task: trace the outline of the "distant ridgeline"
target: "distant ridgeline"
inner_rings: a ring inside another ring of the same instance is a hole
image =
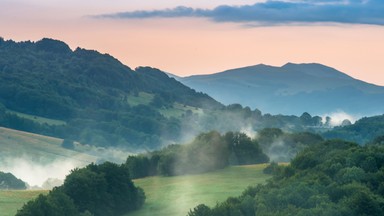
[[[335,69],[324,65],[314,63],[308,64],[297,64],[289,63],[281,67],[277,67],[260,64],[258,65],[228,70],[223,72],[205,75],[196,75],[177,79],[186,85],[197,90],[208,94],[220,102],[226,104],[237,103],[253,108],[257,108],[265,112],[289,114],[299,115],[304,112],[308,112],[312,114],[321,115],[328,113],[332,113],[340,110],[352,115],[366,115],[368,116],[380,114],[384,111],[384,87],[375,85],[358,80],[351,77],[346,74]]]
[[[229,131],[238,131],[243,129],[258,130],[268,127],[282,128],[287,131],[301,131],[305,130],[314,131],[329,129],[328,123],[322,124],[322,118],[305,113],[301,117],[278,115],[262,114],[258,109],[252,110],[248,107],[244,107],[238,104],[224,106],[207,95],[196,91],[184,85],[157,69],[146,67],[140,67],[133,70],[123,64],[108,54],[101,54],[96,51],[78,48],[73,51],[63,42],[46,38],[36,42],[16,42],[0,38],[0,126],[41,134],[48,135],[100,146],[117,146],[138,149],[157,149],[163,145],[187,140],[199,133],[205,131],[216,130],[222,133]]]

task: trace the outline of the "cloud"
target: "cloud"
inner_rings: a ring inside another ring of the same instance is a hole
[[[266,2],[250,5],[236,6],[222,5],[212,9],[204,9],[187,7],[181,6],[169,9],[159,10],[145,10],[99,15],[94,17],[101,18],[128,19],[163,18],[192,17],[196,17],[207,18],[217,22],[229,22],[252,23],[263,25],[279,25],[293,23],[334,23],[361,24],[384,25],[384,2],[381,0],[322,0],[280,1],[267,0]]]

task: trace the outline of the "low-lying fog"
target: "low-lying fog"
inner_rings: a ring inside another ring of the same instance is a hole
[[[41,163],[38,158],[32,158],[26,154],[22,156],[0,158],[0,171],[11,173],[28,184],[30,189],[40,189],[38,188],[49,189],[61,185],[66,176],[75,168],[80,168],[88,165],[85,162],[77,159],[69,158],[64,159],[62,158],[54,160],[49,163]],[[98,159],[92,162],[99,163],[105,161],[111,161],[117,163],[123,163],[129,155],[135,154],[117,149],[92,147],[85,153],[94,156]],[[353,124],[359,117],[350,115],[344,112],[336,112],[322,115],[324,123],[327,116],[331,117],[330,126],[337,126],[342,124],[343,120],[348,119]],[[257,138],[257,132],[250,126],[244,126],[238,130],[253,138]],[[270,155],[271,160],[277,159],[274,154]],[[276,142],[276,146],[284,145],[284,143]],[[190,141],[191,135],[188,136]],[[267,154],[272,152],[266,152]]]

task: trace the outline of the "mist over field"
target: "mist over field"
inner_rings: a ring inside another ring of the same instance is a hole
[[[1,159],[0,168],[3,172],[10,172],[18,178],[26,182],[31,187],[42,187],[45,182],[49,179],[55,179],[64,180],[66,175],[73,169],[77,167],[83,167],[84,163],[78,161],[70,158],[66,159],[59,159],[47,164],[40,163],[31,158],[27,156],[21,157],[9,157]],[[48,187],[44,189],[49,189]]]
[[[88,146],[87,144],[87,150],[80,155],[87,155],[91,158],[94,158],[94,161],[86,160],[80,156],[75,155],[71,157],[70,156],[66,157],[60,156],[52,157],[50,153],[46,153],[38,157],[30,156],[26,154],[11,156],[2,156],[0,159],[0,171],[12,173],[13,175],[27,183],[30,189],[36,189],[41,188],[46,189],[50,189],[61,184],[70,171],[76,168],[81,168],[92,162],[98,164],[106,161],[110,161],[119,164],[123,163],[126,159],[128,155],[134,155],[134,153],[116,148],[107,148]]]

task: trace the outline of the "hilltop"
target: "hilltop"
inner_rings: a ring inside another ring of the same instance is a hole
[[[319,115],[342,111],[356,115],[365,116],[379,114],[384,110],[384,87],[371,84],[355,79],[333,68],[319,64],[298,64],[288,63],[281,67],[277,67],[260,64],[258,65],[228,70],[226,71],[209,75],[198,75],[177,79],[188,86],[197,90],[208,94],[217,100],[225,104],[239,103],[252,108],[257,108],[262,111],[277,114],[290,114],[299,115],[304,112],[308,112],[312,114]]]

